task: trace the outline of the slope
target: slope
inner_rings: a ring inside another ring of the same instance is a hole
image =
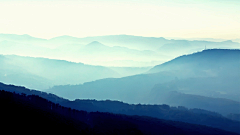
[[[30,90],[20,87],[5,85],[1,84],[0,89],[5,89],[8,91],[19,93],[28,93],[20,95],[3,91],[0,91],[0,98],[3,102],[3,107],[7,107],[11,106],[11,109],[3,109],[5,112],[10,110],[10,113],[6,113],[10,119],[19,115],[12,116],[11,118],[11,114],[16,111],[11,111],[13,109],[18,109],[18,113],[23,112],[23,115],[27,117],[27,120],[35,113],[31,113],[32,115],[25,115],[26,111],[31,110],[31,108],[35,110],[37,109],[39,113],[37,115],[45,114],[45,118],[49,119],[54,112],[58,114],[51,119],[54,121],[58,120],[59,114],[65,116],[59,120],[61,121],[65,119],[75,120],[74,122],[70,122],[70,126],[78,127],[75,122],[82,125],[80,129],[84,132],[88,131],[89,132],[97,130],[99,132],[116,132],[115,130],[116,128],[122,132],[129,132],[129,128],[135,131],[140,131],[144,133],[150,133],[155,134],[164,132],[170,134],[179,133],[183,132],[183,134],[211,134],[216,133],[220,134],[225,134],[225,132],[217,129],[211,129],[211,128],[198,125],[192,125],[187,123],[177,122],[176,121],[181,121],[200,124],[203,125],[208,125],[212,127],[216,127],[231,131],[238,132],[239,122],[232,121],[228,119],[224,118],[218,114],[197,109],[188,110],[179,108],[180,109],[170,107],[166,105],[130,105],[119,102],[114,101],[97,101],[85,100],[68,101],[55,96],[51,94],[47,94],[43,92],[36,91]],[[50,102],[52,100],[65,106],[74,108],[80,110],[86,110],[84,106],[92,110],[99,111],[105,111],[125,114],[132,115],[146,115],[175,121],[158,120],[153,118],[135,116],[115,115],[107,113],[88,113],[86,112],[73,110],[69,108],[62,107],[57,104]],[[91,127],[85,125],[90,123]],[[40,98],[41,97],[46,97],[46,99]],[[22,110],[22,106],[26,108]],[[78,120],[82,121],[79,123]]]
[[[0,70],[1,68],[0,74],[3,82],[9,83],[16,84],[20,85],[16,80],[24,80],[21,85],[23,85],[28,87],[42,90],[50,87],[55,85],[78,84],[99,79],[113,77],[118,77],[119,75],[118,73],[106,67],[98,66],[86,65],[82,63],[77,63],[61,60],[42,58],[27,57],[12,55],[4,55],[0,61],[1,65]],[[37,83],[42,85],[32,85]]]

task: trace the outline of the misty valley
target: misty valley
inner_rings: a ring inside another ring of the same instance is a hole
[[[209,41],[204,39],[192,40],[167,39],[160,37],[148,37],[125,35],[96,36],[81,38],[66,36],[61,36],[49,39],[36,38],[28,35],[0,34],[0,101],[3,127],[1,127],[2,132],[14,133],[6,128],[11,127],[22,133],[29,129],[42,133],[63,134],[110,134],[132,134],[149,134],[153,135],[157,134],[206,135],[235,135],[240,134],[240,42],[228,40],[222,41]]]

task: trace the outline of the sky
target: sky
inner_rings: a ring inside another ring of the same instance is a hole
[[[77,37],[99,36],[106,35],[117,35],[121,34],[150,37],[162,37],[185,38],[206,38],[229,39],[233,39],[240,38],[240,0],[0,0],[0,33],[11,34],[27,34],[36,37],[49,39],[55,37],[65,35]]]

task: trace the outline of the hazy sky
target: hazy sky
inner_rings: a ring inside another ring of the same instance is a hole
[[[63,35],[68,35],[78,37],[109,35],[124,34],[142,36],[167,37],[192,38],[216,38],[231,39],[240,38],[240,0],[0,0],[0,33],[17,34],[28,34],[32,36],[44,38],[50,38]]]

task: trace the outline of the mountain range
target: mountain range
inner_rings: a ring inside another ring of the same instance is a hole
[[[21,132],[27,127],[38,131],[39,127],[43,128],[41,133],[47,132],[54,133],[66,133],[93,134],[207,134],[232,134],[239,133],[240,123],[240,44],[237,39],[231,40],[198,39],[190,40],[178,39],[167,39],[160,37],[146,37],[126,35],[118,35],[100,36],[80,38],[68,36],[63,36],[47,39],[36,38],[28,35],[0,34],[0,96],[4,125],[15,129]],[[45,121],[45,126],[41,125]]]
[[[12,54],[24,56],[39,57],[49,58],[54,59],[59,59],[83,63],[93,65],[127,67],[139,67],[154,66],[165,62],[182,55],[191,53],[203,50],[205,48],[210,49],[214,48],[229,49],[236,48],[240,48],[240,43],[229,41],[215,42],[196,40],[192,41],[184,40],[168,40],[164,38],[160,37],[159,38],[153,37],[145,37],[126,35],[117,35],[103,36],[91,37],[79,38],[68,36],[62,36],[50,39],[43,39],[32,37],[28,35],[0,34],[0,53],[7,55]],[[105,46],[100,50],[98,52],[94,46]]]
[[[103,79],[78,85],[63,85],[55,86],[47,90],[47,91],[68,99],[74,100],[79,98],[84,99],[88,99],[107,100],[105,99],[124,101],[128,103],[168,103],[174,103],[173,101],[169,102],[162,99],[168,92],[175,91],[179,92],[190,98],[194,95],[200,95],[205,97],[199,99],[201,101],[196,102],[192,101],[190,107],[194,106],[201,109],[207,109],[197,102],[202,101],[203,103],[205,98],[217,102],[218,106],[211,104],[207,108],[213,109],[210,111],[216,111],[223,114],[229,113],[239,113],[240,110],[236,109],[232,112],[230,110],[226,111],[219,111],[219,108],[224,107],[227,101],[225,98],[231,100],[228,105],[231,109],[239,105],[239,91],[240,86],[239,79],[240,65],[239,58],[240,50],[221,50],[213,49],[211,50],[205,50],[201,52],[179,57],[173,60],[154,67],[144,74],[137,75],[120,78],[113,78]],[[184,103],[178,102],[178,105],[187,105]],[[203,60],[204,55],[209,60]],[[214,99],[216,98],[223,98],[225,99]],[[176,98],[175,103],[176,103],[178,98]],[[207,88],[203,87],[207,85]],[[177,94],[180,98],[181,96]]]
[[[126,76],[134,75],[149,71],[148,70],[152,67],[108,67],[89,65],[81,63],[78,63],[62,60],[34,57],[30,57],[14,55],[0,55],[0,65],[1,63],[0,72],[0,81],[5,83],[19,85],[24,86],[35,89],[44,90],[55,85],[79,84],[105,78],[118,78]]]
[[[95,127],[93,125],[101,123],[100,121],[95,121],[98,123],[93,123],[90,121],[85,121],[88,119],[97,119],[91,116],[97,114],[104,119],[101,120],[107,121],[109,116],[115,116],[112,117],[113,121],[111,123],[115,125],[118,120],[125,122],[135,123],[139,126],[140,121],[144,120],[144,124],[143,129],[148,128],[146,129],[148,134],[152,131],[155,135],[155,132],[161,132],[155,129],[156,130],[150,131],[148,125],[150,122],[152,126],[162,127],[164,125],[168,125],[166,128],[170,126],[180,128],[184,131],[187,127],[188,130],[195,130],[195,128],[198,128],[198,132],[203,132],[200,134],[204,134],[212,132],[216,132],[220,129],[215,129],[215,131],[206,131],[203,129],[207,128],[211,130],[209,127],[213,127],[222,129],[233,132],[239,133],[239,128],[240,122],[234,121],[222,116],[220,114],[200,109],[188,109],[182,106],[175,107],[171,107],[165,104],[161,105],[143,105],[139,104],[137,105],[122,103],[124,102],[105,100],[107,101],[85,100],[79,100],[71,101],[56,96],[50,93],[47,93],[34,90],[30,90],[23,87],[15,86],[11,85],[7,85],[0,83],[0,97],[4,107],[11,106],[11,109],[3,109],[6,114],[10,118],[20,119],[23,117],[17,117],[20,115],[24,116],[25,120],[30,121],[30,119],[27,114],[31,113],[37,117],[40,115],[43,119],[48,119],[48,122],[50,117],[53,117],[50,122],[58,121],[58,123],[64,124],[61,120],[74,118],[73,124],[79,120],[83,122],[81,125],[82,128],[78,127],[77,129],[84,129],[84,127],[89,127],[86,125],[92,125],[91,128],[90,129]],[[103,123],[106,127],[103,129],[99,129],[99,132],[108,131],[112,130],[107,128],[109,128],[107,123]],[[14,109],[17,109],[19,114],[14,115],[14,117],[9,114],[12,114]],[[31,121],[31,123],[35,123],[41,120],[36,118],[35,117],[35,121]],[[38,113],[30,111],[38,109]],[[72,128],[77,126],[71,125],[70,127],[68,126],[67,128]],[[208,127],[202,127],[199,125],[204,125]],[[61,119],[54,117],[64,117]],[[165,129],[168,133],[172,132]],[[54,116],[50,115],[55,112]],[[129,119],[135,120],[130,122]],[[48,112],[48,115],[43,113]],[[226,131],[221,131],[222,134]],[[113,113],[115,114],[109,114],[109,112]],[[164,121],[164,124],[160,121]],[[179,127],[179,124],[183,126]],[[190,125],[192,124],[198,124],[196,125]],[[77,113],[80,111],[82,113]],[[141,132],[143,130],[140,128]],[[26,109],[20,108],[22,107]],[[155,119],[157,118],[161,120]],[[53,125],[57,123],[53,123]],[[82,115],[87,114],[89,115]]]
[[[72,84],[77,84],[95,80],[104,78],[115,77],[121,76],[116,72],[111,69],[106,67],[98,66],[86,65],[82,63],[68,62],[70,61],[41,58],[27,57],[12,55],[1,55],[0,62],[1,64],[0,79],[2,82],[26,86],[32,88],[43,90],[50,87],[55,85]]]

